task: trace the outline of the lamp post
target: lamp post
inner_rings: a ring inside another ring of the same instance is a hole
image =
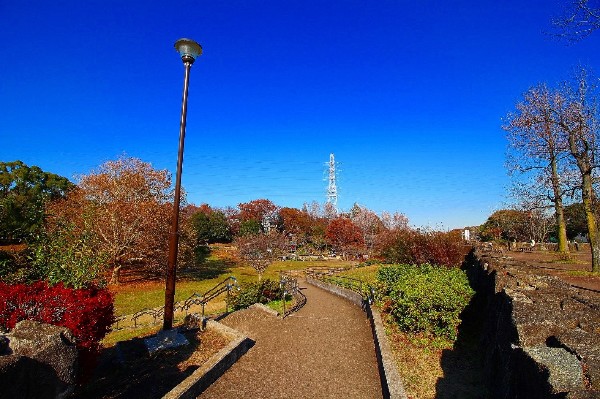
[[[181,179],[183,160],[184,145],[186,122],[188,89],[191,66],[194,62],[196,58],[202,54],[202,47],[196,42],[192,40],[183,38],[175,41],[175,48],[179,53],[184,64],[185,71],[184,80],[180,126],[179,145],[173,210],[169,242],[169,248],[167,268],[165,298],[163,330],[172,330],[173,318],[177,257],[179,237],[179,215],[180,199]]]

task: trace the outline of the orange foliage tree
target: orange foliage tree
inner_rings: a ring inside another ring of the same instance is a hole
[[[349,252],[356,252],[364,248],[364,239],[361,229],[356,225],[347,217],[339,217],[330,221],[326,230],[326,239],[333,249],[342,253],[342,257],[346,258]]]
[[[169,220],[172,208],[171,176],[167,170],[155,170],[151,165],[136,158],[122,157],[114,161],[109,161],[100,166],[98,170],[80,177],[77,191],[65,199],[52,205],[52,218],[50,222],[56,226],[67,223],[75,224],[79,230],[89,232],[93,235],[95,250],[107,256],[109,266],[112,270],[112,282],[118,282],[121,269],[126,266],[135,266],[145,271],[154,273],[163,272],[166,262],[169,228]],[[85,221],[79,215],[85,215]]]
[[[384,230],[384,225],[382,221],[375,212],[365,207],[355,203],[350,212],[350,220],[361,230],[363,237],[363,241],[369,250],[373,249],[377,235]]]
[[[278,213],[279,207],[269,200],[265,199],[258,199],[245,203],[240,203],[238,206],[240,212],[239,216],[242,221],[252,220],[251,219],[261,222],[266,218],[272,218]]]

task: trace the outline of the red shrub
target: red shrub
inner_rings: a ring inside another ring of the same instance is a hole
[[[29,285],[21,284],[11,285],[0,282],[0,326],[11,330],[17,322],[27,319],[69,328],[75,337],[84,368],[92,362],[100,348],[100,342],[109,330],[114,321],[113,304],[113,295],[106,289],[95,288],[79,289],[65,288],[62,283],[52,286],[40,281]]]
[[[462,240],[459,233],[454,232],[420,231],[409,229],[401,229],[383,233],[379,237],[377,248],[380,256],[386,261],[391,263],[414,264],[422,264],[427,263],[452,267],[459,266],[465,256]]]

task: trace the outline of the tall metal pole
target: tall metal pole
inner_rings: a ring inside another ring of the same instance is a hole
[[[173,321],[176,272],[179,235],[179,213],[180,201],[181,179],[183,160],[185,134],[187,110],[187,103],[189,80],[190,72],[194,57],[184,57],[183,58],[185,69],[180,126],[179,144],[174,203],[171,223],[167,269],[165,296],[165,304],[163,330],[168,330],[172,329]]]

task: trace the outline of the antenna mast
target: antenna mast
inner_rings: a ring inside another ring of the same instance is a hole
[[[329,163],[328,162],[329,168],[329,181],[327,193],[327,202],[333,205],[337,211],[337,202],[338,198],[337,194],[336,177],[336,170],[334,154],[331,152]]]

